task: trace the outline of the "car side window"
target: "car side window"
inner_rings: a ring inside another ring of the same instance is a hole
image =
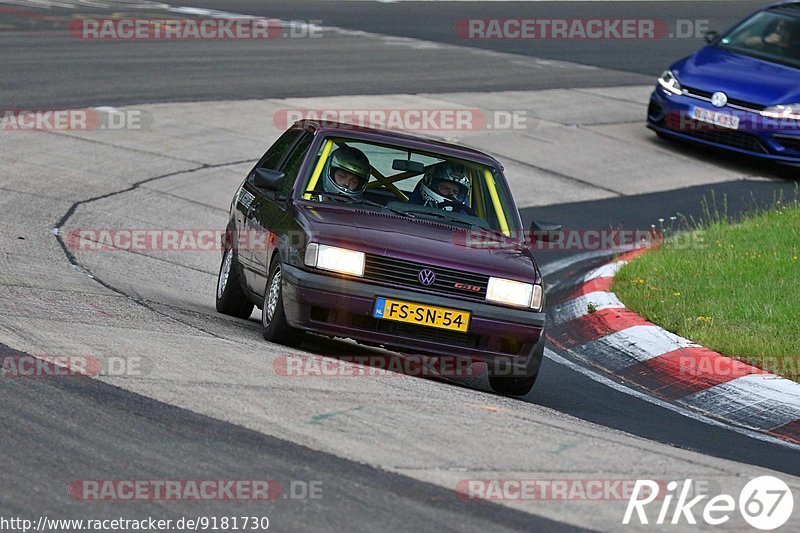
[[[281,170],[285,175],[282,189],[279,192],[279,196],[284,197],[289,196],[290,193],[298,176],[298,174],[306,155],[313,140],[313,135],[309,134],[305,134],[299,141],[291,154],[285,162]]]
[[[304,131],[294,128],[287,131],[271,146],[258,163],[257,168],[263,168],[277,170],[286,153],[291,147],[295,141]]]

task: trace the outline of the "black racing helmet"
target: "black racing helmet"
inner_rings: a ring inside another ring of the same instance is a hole
[[[444,161],[429,168],[425,173],[420,190],[425,205],[438,207],[447,200],[455,200],[466,205],[469,199],[469,195],[471,187],[471,183],[464,165],[460,163]],[[457,191],[454,195],[445,196],[439,193],[439,184],[444,181],[450,182],[457,187]]]
[[[323,180],[323,187],[326,192],[334,194],[341,194],[353,197],[360,196],[365,189],[370,177],[370,164],[368,159],[362,151],[352,147],[340,147],[331,153],[328,163],[328,167]],[[353,189],[349,189],[336,183],[334,175],[337,170],[342,170],[354,175],[358,178],[358,185]]]

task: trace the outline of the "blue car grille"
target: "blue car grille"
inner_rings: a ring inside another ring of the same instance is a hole
[[[755,103],[728,97],[727,103],[732,105],[746,108],[758,111],[765,109],[765,106]],[[684,86],[683,88],[687,91],[687,96],[696,96],[710,100],[712,96],[713,92],[703,90]]]
[[[681,119],[674,115],[668,115],[666,119],[663,123],[668,129],[703,140],[752,152],[761,153],[768,153],[768,151],[757,137],[751,134],[733,130],[728,130],[723,128],[711,129],[708,124],[693,121],[689,121],[684,118],[681,125]]]
[[[389,257],[367,254],[365,264],[364,279],[385,283],[394,286],[399,286],[422,291],[439,293],[458,296],[476,300],[485,300],[488,283],[488,276],[447,268],[423,264]],[[423,285],[419,279],[419,272],[425,269],[432,270],[435,274],[435,281],[429,285]]]
[[[790,150],[796,152],[800,152],[800,137],[793,137],[777,135],[773,135],[773,140],[777,142],[787,150]]]

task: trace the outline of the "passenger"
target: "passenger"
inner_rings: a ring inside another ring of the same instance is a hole
[[[417,185],[409,198],[409,203],[434,207],[449,211],[463,212],[469,214],[474,214],[468,205],[471,183],[463,164],[446,161],[434,165],[427,169],[423,177]]]

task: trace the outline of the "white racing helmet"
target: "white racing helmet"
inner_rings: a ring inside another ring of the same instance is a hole
[[[444,161],[429,168],[423,177],[420,191],[424,205],[441,208],[450,211],[454,210],[452,205],[441,205],[449,200],[454,200],[462,204],[468,205],[471,183],[463,164]],[[442,182],[449,182],[457,186],[457,192],[447,196],[440,194],[439,187]]]
[[[368,159],[362,151],[352,147],[340,147],[331,154],[324,172],[323,185],[325,192],[333,194],[340,194],[352,197],[359,197],[364,191],[369,180],[370,174],[370,164]],[[336,170],[342,170],[354,175],[358,178],[358,185],[353,189],[349,189],[336,183],[334,176]]]

